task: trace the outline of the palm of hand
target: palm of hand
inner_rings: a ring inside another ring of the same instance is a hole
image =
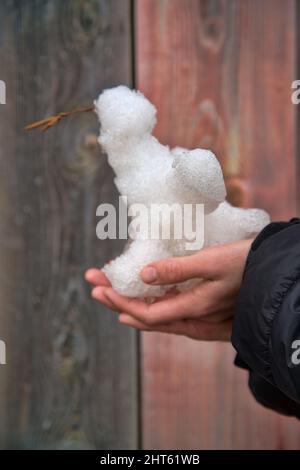
[[[141,274],[143,281],[152,284],[167,284],[181,282],[189,279],[198,278],[203,279],[196,286],[183,292],[173,290],[150,304],[140,299],[130,298],[119,295],[112,287],[102,271],[98,269],[91,269],[86,272],[86,280],[95,286],[92,291],[92,297],[119,313],[119,322],[143,331],[156,331],[177,334],[200,340],[215,340],[226,341],[230,340],[235,301],[240,287],[245,264],[248,253],[252,240],[244,240],[236,243],[204,249],[195,255],[178,258],[172,258],[154,263],[145,267]]]

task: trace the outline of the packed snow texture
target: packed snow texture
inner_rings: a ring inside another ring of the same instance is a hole
[[[265,211],[257,209],[242,209],[231,206],[225,199],[226,193],[223,175],[219,162],[211,151],[202,149],[189,150],[179,147],[172,149],[160,143],[152,134],[156,121],[156,108],[138,91],[131,90],[123,85],[103,91],[95,102],[95,108],[100,121],[100,130],[99,143],[108,156],[108,161],[115,173],[115,183],[121,195],[127,196],[129,206],[134,203],[140,203],[150,208],[150,204],[204,204],[204,228],[205,240],[204,247],[231,242],[254,236],[269,222],[269,216]],[[151,239],[144,233],[136,233],[136,240],[130,240],[123,254],[102,268],[116,291],[131,297],[155,297],[163,295],[171,286],[151,286],[143,283],[140,277],[140,271],[148,263],[168,257],[194,254],[194,251],[186,249],[186,240],[165,239],[155,240]],[[185,283],[176,286],[181,290],[188,287],[191,283]]]

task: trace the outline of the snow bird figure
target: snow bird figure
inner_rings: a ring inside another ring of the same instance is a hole
[[[169,286],[153,286],[145,284],[140,277],[140,271],[146,264],[163,258],[193,254],[200,248],[191,249],[187,243],[197,239],[197,233],[203,232],[203,247],[232,242],[254,236],[269,223],[269,216],[265,211],[257,209],[243,209],[232,206],[226,200],[226,191],[222,169],[216,157],[210,150],[202,149],[189,150],[181,147],[170,148],[160,143],[152,134],[156,121],[156,108],[141,92],[129,89],[125,85],[104,90],[94,103],[94,107],[58,115],[27,127],[28,130],[40,127],[46,130],[68,115],[78,112],[95,110],[100,122],[99,143],[108,157],[108,161],[115,173],[115,183],[121,195],[126,197],[130,207],[137,204],[148,210],[139,213],[139,223],[131,226],[131,239],[122,254],[103,268],[104,272],[115,290],[124,295],[135,297],[151,298],[161,296],[172,287],[183,290],[202,280],[195,280]],[[163,232],[165,221],[164,215],[173,211],[175,215],[179,207],[182,218],[179,222],[197,227],[192,238],[181,231],[181,237],[175,236],[178,222],[174,216],[169,237],[153,237],[153,224],[155,234]],[[197,218],[198,210],[184,211],[186,205],[203,208],[200,227]],[[162,217],[148,220],[154,206],[161,208]]]

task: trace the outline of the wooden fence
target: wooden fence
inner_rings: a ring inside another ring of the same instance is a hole
[[[6,105],[0,105],[0,336],[7,344],[7,365],[0,367],[0,448],[106,448],[287,449],[300,447],[300,428],[296,420],[284,418],[257,405],[247,389],[247,375],[232,366],[234,352],[230,345],[205,344],[182,338],[156,334],[144,334],[140,340],[136,333],[119,325],[115,315],[90,299],[89,288],[82,279],[84,271],[88,266],[101,265],[121,250],[121,242],[97,240],[95,209],[100,202],[116,202],[118,195],[113,183],[113,174],[95,142],[98,126],[96,118],[88,114],[73,118],[46,133],[24,133],[25,124],[44,116],[90,103],[102,89],[122,83],[140,88],[158,107],[157,137],[165,143],[190,147],[209,147],[217,153],[225,173],[231,199],[240,205],[263,207],[276,219],[294,216],[297,211],[298,110],[291,102],[291,83],[298,77],[298,0],[2,0],[0,4],[0,79],[6,83]]]

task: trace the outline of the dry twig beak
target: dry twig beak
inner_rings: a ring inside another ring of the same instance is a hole
[[[94,111],[95,107],[87,107],[85,108],[80,108],[67,112],[62,112],[54,116],[48,117],[28,125],[25,128],[25,130],[29,131],[40,128],[44,131],[48,130],[51,127],[55,125],[62,119],[74,114],[86,112],[90,112]]]

